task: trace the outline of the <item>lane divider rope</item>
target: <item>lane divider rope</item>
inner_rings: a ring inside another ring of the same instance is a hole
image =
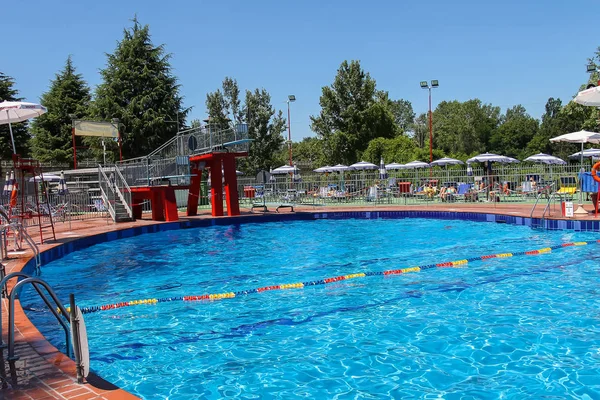
[[[506,258],[527,255],[537,255],[549,253],[554,250],[575,246],[582,246],[594,243],[600,244],[600,240],[593,242],[571,242],[535,250],[509,253],[502,253],[469,258],[460,260],[392,270],[372,272],[362,272],[310,281],[275,285],[234,292],[198,295],[194,296],[184,296],[160,298],[153,298],[121,302],[97,306],[81,307],[81,311],[85,314],[138,305],[145,305],[176,301],[213,301],[232,298],[240,296],[277,290],[299,289],[310,286],[322,285],[347,280],[367,277],[372,276],[381,276],[396,275],[421,271],[434,268],[451,268],[460,267],[472,262],[492,259],[497,258]],[[70,307],[66,308],[70,313]]]

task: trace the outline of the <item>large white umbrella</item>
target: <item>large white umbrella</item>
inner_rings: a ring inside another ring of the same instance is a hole
[[[313,170],[313,172],[318,173],[324,173],[331,172],[331,166],[327,165]]]
[[[592,149],[586,149],[582,151],[569,155],[570,160],[571,159],[580,159],[582,155],[585,158],[589,158],[600,157],[600,149],[590,148]]]
[[[414,169],[427,168],[431,166],[427,163],[416,160],[414,161],[413,161],[403,165],[402,169]]]
[[[28,182],[43,182],[41,181],[48,182],[59,182],[61,178],[61,176],[50,174],[41,174],[43,175],[38,175],[30,178]]]
[[[600,107],[600,87],[593,87],[582,91],[578,93],[574,100],[577,103],[587,106],[591,106]]]
[[[540,163],[549,165],[550,175],[550,179],[552,180],[553,173],[552,172],[552,165],[563,165],[567,164],[567,162],[555,156],[550,155],[542,153],[538,153],[540,154],[533,155],[526,158],[522,161],[527,161],[536,163]]]
[[[284,165],[284,166],[279,167],[271,171],[271,174],[288,174],[293,173],[291,174],[298,172],[298,168],[295,166]]]
[[[13,150],[13,154],[16,154],[16,149],[12,129],[12,123],[16,123],[25,121],[43,114],[47,112],[47,109],[43,106],[39,104],[23,102],[15,102],[5,101],[0,103],[0,124],[8,124],[10,133]]]
[[[580,172],[582,173],[585,171],[583,165],[583,156],[584,148],[583,150],[584,143],[600,143],[600,133],[593,132],[582,130],[581,131],[569,133],[550,139],[551,142],[558,142],[581,143],[580,166],[581,164]],[[579,207],[574,213],[579,214],[588,214],[583,207],[583,197],[581,189],[581,179],[579,179],[580,184]]]
[[[402,164],[396,163],[386,164],[385,166],[387,170],[396,170],[401,169],[405,166]]]
[[[331,172],[343,172],[349,169],[349,167],[345,165],[339,164],[338,164],[334,166],[329,168]]]
[[[446,157],[442,158],[434,161],[429,164],[432,166],[442,166],[446,167],[447,174],[447,178],[448,182],[450,179],[449,175],[450,176],[449,172],[447,168],[448,165],[461,165],[465,163],[460,160]]]
[[[506,156],[496,154],[492,153],[484,153],[479,155],[478,155],[467,160],[467,163],[480,162],[489,162],[510,163],[518,163],[519,161],[513,158]]]
[[[540,154],[533,155],[526,158],[522,161],[527,161],[552,165],[555,164],[562,165],[567,164],[567,162],[555,156],[550,155],[542,153],[538,153]]]
[[[380,168],[376,165],[365,161],[361,161],[356,163],[349,166],[350,171],[351,170],[374,170]]]

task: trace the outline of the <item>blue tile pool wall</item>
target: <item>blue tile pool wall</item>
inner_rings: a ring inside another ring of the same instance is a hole
[[[326,219],[381,219],[426,218],[430,219],[459,220],[502,223],[527,226],[535,228],[553,230],[566,230],[600,232],[600,221],[560,220],[552,220],[495,214],[441,211],[358,211],[338,212],[333,211],[329,212],[303,212],[284,214],[274,214],[259,216],[245,216],[225,218],[186,220],[176,222],[142,226],[99,234],[77,239],[45,251],[41,255],[42,266],[73,252],[96,244],[146,234],[172,230],[204,227],[220,225],[236,225],[250,223],[260,223],[278,221],[311,220]],[[32,273],[36,267],[32,258],[23,268],[24,273]]]

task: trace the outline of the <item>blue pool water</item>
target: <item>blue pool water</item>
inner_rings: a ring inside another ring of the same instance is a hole
[[[335,398],[402,398],[406,397],[449,398],[600,398],[600,244],[559,249],[549,254],[472,262],[464,268],[438,268],[405,275],[367,277],[300,289],[266,292],[212,302],[175,302],[138,306],[86,314],[93,370],[106,379],[143,398]],[[366,271],[380,271],[456,260],[484,255],[537,249],[566,242],[598,240],[598,234],[566,231],[539,231],[520,226],[448,220],[404,219],[355,220],[351,219],[261,223],[171,231],[95,245],[44,266],[42,277],[51,283],[65,303],[72,291],[82,307],[140,299],[218,293],[313,280]],[[27,291],[22,300],[30,318],[59,349],[64,349],[64,336],[40,301]]]

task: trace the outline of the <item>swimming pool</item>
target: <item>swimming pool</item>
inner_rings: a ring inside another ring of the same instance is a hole
[[[600,354],[598,277],[599,244],[566,248],[546,254],[470,262],[465,268],[436,268],[412,274],[367,277],[302,288],[255,293],[217,301],[186,302],[178,301],[122,308],[86,314],[93,371],[122,388],[144,398],[299,397],[409,397],[466,395],[479,398],[556,396],[597,398],[600,394]],[[93,306],[130,300],[224,293],[287,283],[307,282],[354,273],[391,270],[500,253],[527,251],[569,242],[597,240],[599,234],[567,231],[539,231],[520,226],[450,220],[412,219],[346,219],[258,223],[170,231],[104,243],[69,255],[44,267],[42,275],[65,301],[73,291],[80,306]],[[62,334],[38,300],[27,292],[22,300],[29,317],[58,348],[64,348]]]

